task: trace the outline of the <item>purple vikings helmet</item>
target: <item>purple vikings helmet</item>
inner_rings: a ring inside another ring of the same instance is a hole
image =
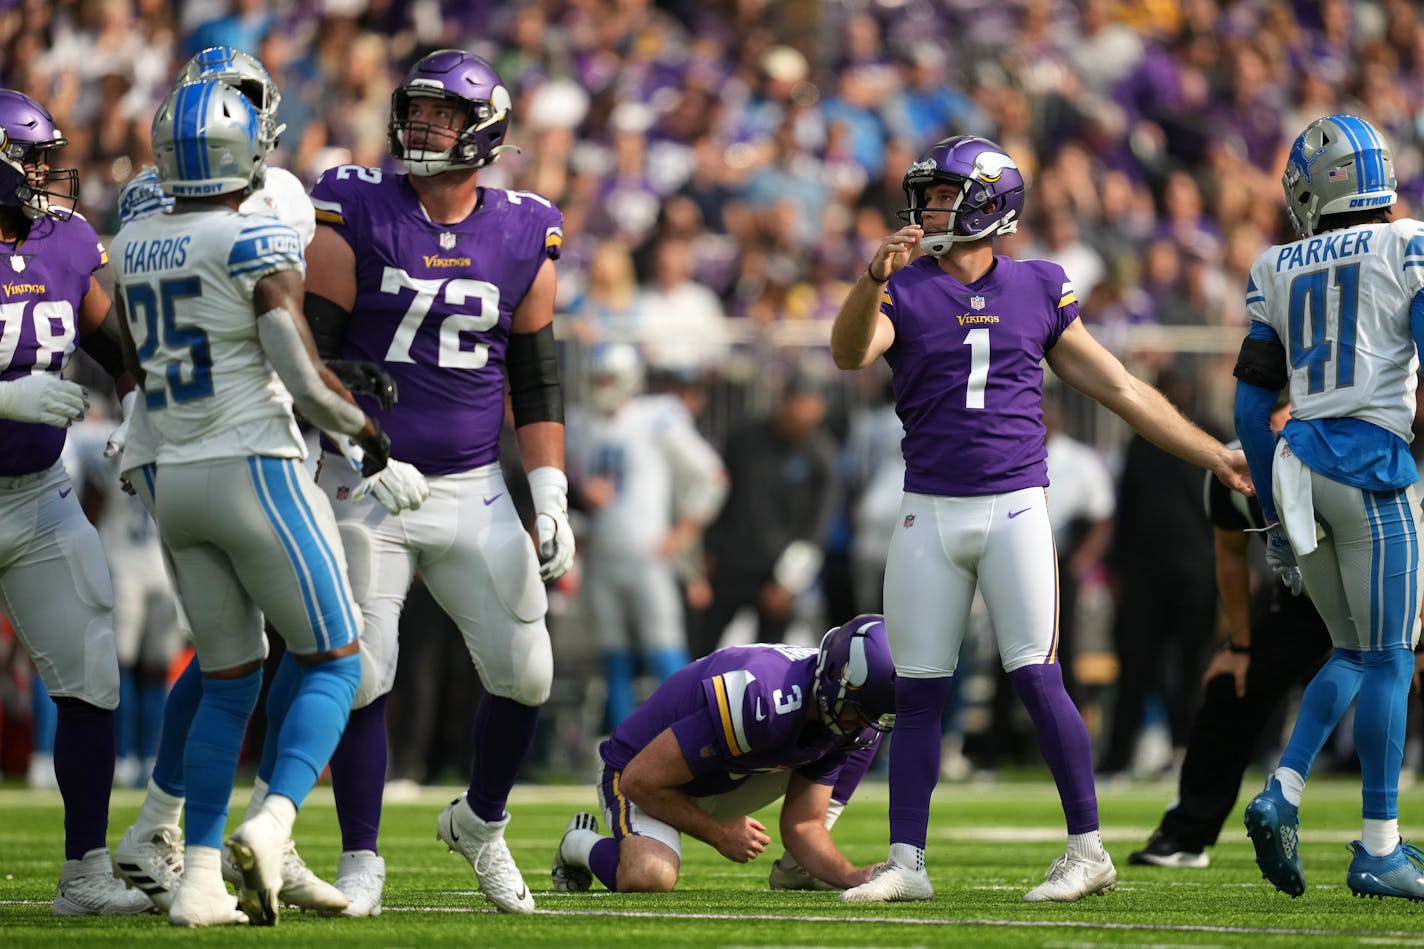
[[[912,164],[902,182],[910,206],[898,214],[902,221],[926,227],[920,244],[929,255],[940,257],[955,243],[1014,233],[1024,204],[1025,182],[1014,161],[1000,146],[987,139],[974,136],[957,136],[942,140],[931,149],[928,155]],[[930,229],[924,222],[928,189],[935,184],[948,184],[959,192],[941,214],[949,223],[942,229]]]
[[[490,163],[504,150],[518,150],[502,144],[508,130],[512,99],[493,67],[484,59],[459,50],[445,49],[428,54],[414,64],[393,94],[389,132],[389,149],[392,156],[402,160],[408,172],[418,176],[428,176],[459,168],[478,168]],[[409,122],[408,112],[411,99],[418,97],[438,98],[458,105],[465,111],[465,117],[456,140],[449,148],[439,151],[408,147],[405,141],[412,131],[431,128],[430,123]]]
[[[867,745],[880,733],[890,732],[895,720],[895,668],[891,655],[883,616],[865,613],[826,633],[820,645],[813,691],[823,724],[835,734],[850,738],[858,745]],[[849,706],[856,709],[866,724],[860,730],[846,731],[838,721]]]
[[[17,207],[30,220],[46,215],[68,220],[78,195],[78,173],[76,169],[50,167],[41,173],[36,166],[50,163],[50,153],[66,145],[67,140],[57,127],[51,114],[38,102],[17,91],[0,88],[0,206]]]

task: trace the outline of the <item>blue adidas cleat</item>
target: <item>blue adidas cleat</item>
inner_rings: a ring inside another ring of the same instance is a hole
[[[1354,854],[1347,876],[1347,883],[1354,896],[1378,898],[1397,897],[1416,902],[1424,901],[1424,852],[1410,844],[1401,842],[1391,853],[1384,856],[1373,856],[1359,840],[1348,846]]]
[[[1245,809],[1245,825],[1255,849],[1257,864],[1265,878],[1279,890],[1294,898],[1303,894],[1305,890],[1304,873],[1298,850],[1299,821],[1297,808],[1284,798],[1278,781],[1272,779],[1265,790],[1252,799]]]

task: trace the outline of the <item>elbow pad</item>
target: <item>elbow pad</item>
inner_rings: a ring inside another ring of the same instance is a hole
[[[117,378],[125,372],[122,342],[116,319],[111,313],[94,330],[80,337],[79,345],[106,372],[113,378]]]
[[[511,334],[506,357],[507,374],[510,386],[513,415],[516,427],[535,422],[564,422],[563,396],[558,374],[553,328],[550,323],[534,333]]]
[[[1248,336],[1242,344],[1234,370],[1235,377],[1242,381],[1277,393],[1285,387],[1289,379],[1284,348],[1278,341],[1261,339]]]
[[[306,293],[303,302],[303,311],[308,323],[319,355],[325,360],[337,359],[341,354],[351,313],[329,299],[316,294]]]

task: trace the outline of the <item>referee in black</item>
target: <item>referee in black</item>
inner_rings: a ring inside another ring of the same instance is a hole
[[[1237,801],[1242,780],[1265,726],[1292,685],[1309,681],[1329,654],[1332,643],[1325,625],[1307,595],[1295,596],[1270,572],[1252,594],[1247,556],[1251,532],[1265,529],[1265,520],[1255,499],[1235,492],[1208,473],[1205,480],[1205,507],[1213,528],[1216,578],[1228,638],[1213,657],[1203,677],[1204,698],[1193,720],[1180,776],[1177,802],[1170,806],[1144,848],[1130,854],[1129,864],[1204,869],[1211,862],[1205,848],[1213,845]],[[1272,427],[1277,433],[1289,417],[1289,403],[1281,402],[1272,412]]]

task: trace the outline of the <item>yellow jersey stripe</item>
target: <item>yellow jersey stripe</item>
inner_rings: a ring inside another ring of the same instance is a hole
[[[1061,296],[1057,306],[1060,308],[1064,307],[1072,303],[1076,302],[1076,296],[1074,292],[1070,291]]]
[[[333,224],[345,227],[346,223],[343,216],[338,212],[317,208],[315,211],[315,218],[319,223]]]
[[[719,675],[712,680],[716,697],[720,719],[728,746],[734,756],[742,754],[746,751],[739,745],[731,718],[731,712],[723,676]]]

